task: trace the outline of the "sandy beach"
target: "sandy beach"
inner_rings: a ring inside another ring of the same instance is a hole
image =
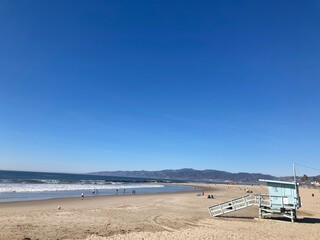
[[[209,206],[237,197],[245,195],[244,189],[248,188],[255,193],[267,193],[266,187],[253,186],[202,184],[196,185],[204,188],[205,196],[197,196],[201,191],[177,193],[168,193],[144,195],[129,195],[109,196],[77,198],[56,199],[37,201],[4,203],[0,203],[0,239],[8,240],[13,239],[83,239],[92,240],[115,239],[253,239],[320,239],[320,189],[313,189],[299,188],[302,201],[302,208],[298,210],[298,221],[294,223],[281,219],[258,219],[258,209],[254,207],[249,208],[217,218],[211,218],[208,212]],[[207,199],[208,194],[214,195],[216,199]]]

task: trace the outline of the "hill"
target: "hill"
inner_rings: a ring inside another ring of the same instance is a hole
[[[224,171],[214,170],[198,170],[187,168],[182,169],[172,170],[172,169],[156,171],[143,171],[145,170],[137,171],[107,171],[93,172],[89,174],[96,175],[110,176],[125,177],[150,178],[157,179],[172,179],[188,181],[194,181],[217,182],[225,182],[250,183],[257,183],[261,179],[277,179],[276,177],[269,175],[258,173],[245,173],[247,172],[232,173]]]

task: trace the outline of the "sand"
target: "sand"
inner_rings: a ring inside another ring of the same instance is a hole
[[[6,203],[0,203],[0,239],[6,240],[15,239],[79,239],[94,240],[117,239],[222,239],[228,239],[320,239],[320,189],[309,189],[299,188],[302,200],[302,208],[298,210],[298,221],[294,223],[281,219],[258,219],[258,208],[252,207],[217,218],[211,218],[208,212],[208,207],[232,198],[241,196],[246,194],[244,189],[248,188],[255,193],[267,193],[266,187],[253,186],[198,184],[199,187],[206,187],[205,195],[210,194],[214,195],[216,199],[209,199],[205,196],[196,196],[202,191],[179,193],[165,193],[161,194],[89,197],[81,198],[56,199],[37,201]],[[316,197],[311,197],[313,192]]]

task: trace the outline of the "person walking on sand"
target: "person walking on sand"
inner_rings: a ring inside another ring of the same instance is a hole
[[[84,193],[82,193],[81,196],[81,200],[85,199],[84,198]]]

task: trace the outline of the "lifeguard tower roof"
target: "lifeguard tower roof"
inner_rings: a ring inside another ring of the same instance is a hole
[[[260,182],[273,183],[283,184],[287,185],[286,184],[295,186],[294,185],[297,183],[293,182],[287,182],[281,181],[271,180],[263,179],[259,179]],[[299,185],[299,183],[296,184]]]
[[[291,182],[279,181],[273,180],[259,179],[259,181],[264,182],[271,183],[282,184],[295,185],[295,182]],[[296,184],[299,185],[299,183]]]

